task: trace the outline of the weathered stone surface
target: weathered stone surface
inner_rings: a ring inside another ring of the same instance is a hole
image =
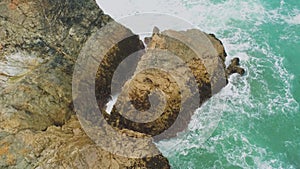
[[[43,0],[2,0],[0,4],[0,86],[0,168],[100,168],[169,168],[167,159],[160,155],[151,158],[135,159],[117,156],[101,149],[86,135],[76,117],[72,107],[72,98],[71,94],[73,67],[82,46],[91,35],[109,22],[111,18],[103,13],[93,0],[82,1],[78,0],[55,1]]]
[[[158,139],[162,139],[172,137],[186,128],[195,110],[215,93],[219,92],[227,83],[227,76],[224,63],[226,55],[223,45],[214,35],[209,35],[200,31],[195,29],[184,31],[178,31],[168,30],[160,33],[157,27],[151,38],[146,38],[147,44],[147,51],[142,57],[137,66],[134,76],[125,84],[112,112],[110,120],[113,125],[122,128],[127,128],[136,131],[154,136]],[[164,101],[164,104],[154,103],[151,111],[151,106],[150,102],[153,92],[159,103]]]
[[[71,100],[71,82],[72,68],[82,44],[86,39],[94,30],[107,22],[110,18],[102,13],[93,1],[88,1],[84,2],[78,1],[3,1],[0,6],[1,10],[1,18],[0,26],[3,33],[1,37],[1,44],[4,46],[0,54],[0,59],[3,65],[10,68],[10,72],[1,71],[0,75],[4,81],[8,81],[9,85],[2,90],[0,96],[1,126],[6,126],[4,129],[10,132],[17,132],[23,129],[43,130],[52,125],[63,125],[73,112],[70,108]],[[31,58],[35,58],[42,61],[31,66],[25,61]],[[14,55],[19,55],[19,61],[14,59]]]
[[[144,51],[144,47],[141,43],[138,37],[125,27],[115,22],[111,22],[98,32],[94,33],[84,46],[80,54],[74,71],[73,86],[74,107],[82,125],[87,133],[97,144],[115,154],[138,158],[147,157],[154,155],[160,155],[159,151],[153,143],[150,136],[130,130],[127,128],[112,128],[111,125],[119,121],[112,121],[113,117],[104,112],[105,105],[108,100],[111,93],[111,87],[114,86],[121,88],[126,81],[126,74],[122,75],[125,71],[127,74],[129,69],[135,70],[136,65]],[[117,68],[121,68],[123,67],[126,69],[120,73],[118,79],[115,83],[111,82],[114,75],[118,72]],[[129,56],[134,57],[128,62],[123,62],[124,58],[126,61]],[[155,162],[160,165],[164,164],[164,160]],[[106,43],[103,43],[103,39],[106,39]],[[104,118],[100,115],[104,113]],[[135,51],[140,51],[136,53]]]
[[[226,55],[223,45],[214,35],[209,35],[196,30],[191,30],[179,32],[170,30],[161,33],[155,27],[153,36],[147,39],[148,51],[144,52],[144,47],[139,38],[122,25],[116,24],[116,31],[113,36],[104,39],[113,39],[128,33],[133,35],[111,46],[109,52],[102,56],[96,44],[91,44],[95,50],[88,53],[95,54],[94,58],[105,57],[99,67],[95,82],[95,90],[99,108],[103,110],[111,95],[111,88],[117,88],[116,93],[122,92],[111,115],[104,113],[105,119],[120,134],[120,138],[100,141],[113,143],[115,153],[110,153],[102,149],[86,134],[87,130],[93,131],[95,136],[103,134],[110,136],[113,128],[103,128],[96,130],[92,127],[84,130],[78,120],[72,104],[72,78],[75,62],[85,42],[98,30],[108,24],[112,19],[101,11],[93,0],[82,1],[78,0],[68,0],[64,1],[52,0],[2,0],[0,4],[0,131],[0,168],[127,168],[170,168],[167,159],[161,155],[151,140],[138,142],[131,146],[119,141],[123,140],[122,135],[138,138],[154,136],[161,133],[170,127],[169,133],[163,135],[157,139],[172,137],[185,128],[189,122],[191,116],[196,108],[226,85],[227,79],[224,62]],[[122,157],[115,154],[123,148],[128,146],[131,153],[146,153],[138,150],[148,147],[143,151],[151,151],[158,152],[157,156],[139,159]],[[112,82],[113,73],[120,68],[131,68],[129,74],[123,75],[119,74],[117,83]],[[128,55],[138,50],[141,52],[135,54],[132,63],[121,63]],[[105,121],[97,121],[97,114],[89,114],[88,120],[96,125]],[[171,70],[150,69],[144,70],[155,63]],[[182,59],[169,60],[170,53],[159,52],[166,50]],[[123,111],[129,107],[139,110],[143,113],[137,114],[134,110]],[[130,120],[123,117],[135,117]],[[137,124],[133,121],[145,121]],[[106,30],[108,35],[112,30]],[[175,127],[171,127],[175,121]],[[104,45],[109,43],[105,40]],[[132,79],[130,74],[134,75]]]
[[[168,161],[160,155],[152,158],[138,159],[130,159],[114,155],[101,149],[90,140],[82,129],[80,123],[73,115],[70,120],[66,124],[61,127],[55,126],[50,126],[44,131],[33,131],[28,129],[19,132],[14,135],[5,132],[1,132],[0,136],[0,153],[1,159],[0,168],[75,168],[156,168],[157,164],[162,166],[158,168],[168,168]]]

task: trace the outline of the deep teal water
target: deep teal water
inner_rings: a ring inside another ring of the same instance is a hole
[[[179,3],[194,15],[192,22],[207,32],[213,32],[223,41],[229,55],[229,59],[235,57],[240,57],[242,66],[247,69],[247,75],[243,77],[237,76],[230,77],[230,84],[199,110],[193,118],[189,130],[182,134],[177,138],[159,143],[160,148],[169,159],[173,168],[183,169],[222,168],[259,168],[263,169],[274,168],[300,168],[300,112],[299,108],[300,96],[300,1],[295,0],[277,1],[270,0],[266,1],[249,1],[238,2],[231,0],[207,0],[199,1],[183,0]],[[204,113],[213,114],[221,111],[222,116],[219,122],[213,122],[203,127],[199,123],[210,119]],[[201,140],[204,128],[215,127],[217,128],[205,142]]]

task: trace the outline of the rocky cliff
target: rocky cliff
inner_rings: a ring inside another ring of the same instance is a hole
[[[176,133],[185,129],[195,109],[226,85],[228,75],[232,73],[244,73],[238,65],[238,60],[233,60],[231,65],[227,71],[224,63],[226,55],[223,45],[215,36],[206,34],[198,30],[191,30],[179,32],[170,30],[162,32],[155,31],[152,37],[147,39],[147,45],[146,50],[139,37],[123,26],[117,23],[110,29],[103,29],[112,19],[100,10],[94,0],[81,1],[77,0],[55,1],[45,0],[2,0],[0,4],[0,133],[0,168],[129,168],[170,168],[167,159],[161,155],[151,140],[133,145],[127,145],[116,140],[104,140],[115,145],[116,149],[128,146],[132,154],[141,153],[140,149],[146,147],[155,152],[155,156],[140,158],[133,158],[121,156],[106,150],[98,146],[94,139],[87,135],[88,130],[96,131],[95,135],[103,133],[109,135],[110,129],[95,130],[91,128],[82,128],[83,123],[77,119],[80,112],[75,111],[73,101],[81,100],[72,94],[72,83],[85,77],[73,77],[75,63],[88,40],[97,35],[97,43],[89,44],[98,50],[86,52],[87,56],[103,59],[96,72],[95,85],[95,96],[97,100],[97,105],[102,111],[106,122],[121,134],[140,138],[144,137],[160,139],[174,137]],[[110,115],[104,111],[106,104],[110,99],[112,86],[121,84],[120,94]],[[113,73],[120,67],[131,67],[130,76],[119,77],[120,84],[113,83]],[[106,53],[101,53],[102,45],[109,44],[108,40],[116,39],[124,34],[129,37],[112,45]],[[96,125],[103,122],[98,120],[97,115],[92,112],[83,118]],[[154,69],[144,70],[150,65],[165,66],[169,71]],[[130,63],[121,64],[127,57],[137,51]],[[179,60],[167,60],[170,55],[179,56]],[[151,117],[156,112],[161,112],[154,121]],[[109,36],[113,30],[115,36]],[[139,110],[140,114],[136,114],[135,110]],[[169,50],[172,54],[163,52]],[[135,150],[129,147],[135,145]],[[162,101],[163,105],[155,101]],[[163,134],[168,129],[169,133]],[[101,33],[97,32],[102,29]]]
[[[174,137],[179,132],[183,131],[187,126],[193,113],[204,102],[214,94],[220,91],[227,83],[227,79],[228,75],[225,70],[225,62],[226,53],[222,44],[215,36],[207,34],[196,29],[181,31],[167,30],[162,32],[158,32],[156,27],[152,37],[146,38],[147,46],[147,52],[142,56],[136,67],[134,76],[124,86],[121,93],[111,114],[110,120],[113,125],[122,128],[127,128],[136,131],[154,136],[158,140]],[[154,104],[151,111],[150,97],[156,92],[157,102],[163,102],[163,98],[166,98],[165,104]],[[156,119],[149,120],[151,116],[157,112]],[[135,117],[129,120],[127,117]]]
[[[100,148],[86,135],[77,119],[73,110],[71,91],[72,87],[72,76],[74,64],[82,46],[91,34],[108,23],[112,19],[103,13],[93,0],[83,1],[69,0],[65,1],[31,0],[12,0],[14,1],[5,0],[0,2],[0,85],[0,168],[100,168],[169,168],[168,161],[160,155],[151,158],[137,159],[123,157],[115,155]]]

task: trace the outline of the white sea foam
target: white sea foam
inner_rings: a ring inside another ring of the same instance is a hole
[[[286,22],[290,24],[300,25],[300,13],[296,15],[288,18],[286,18]]]
[[[116,94],[111,96],[112,98],[106,105],[106,111],[109,115],[110,114],[118,98],[119,94]]]

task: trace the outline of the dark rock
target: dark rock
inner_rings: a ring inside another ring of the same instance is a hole
[[[222,41],[217,38],[214,34],[209,34],[208,38],[209,36],[209,38],[212,42],[214,46],[218,52],[219,57],[225,62],[225,60],[227,56],[227,54],[223,45]]]
[[[235,66],[240,66],[240,59],[239,58],[235,58],[231,60],[231,64]]]
[[[229,75],[233,75],[231,74],[237,73],[241,75],[244,75],[245,74],[245,70],[244,69],[240,67],[240,62],[239,58],[235,58],[231,60],[231,64],[227,67],[227,74]]]
[[[147,45],[151,42],[151,38],[149,37],[145,37],[144,39],[144,43]]]
[[[159,34],[160,32],[159,28],[155,26],[153,29],[153,34]]]

